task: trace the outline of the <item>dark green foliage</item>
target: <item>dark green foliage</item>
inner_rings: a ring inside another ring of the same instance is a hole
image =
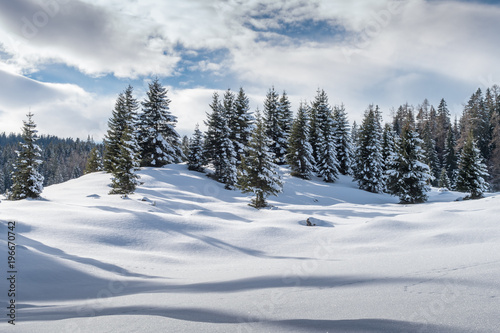
[[[335,106],[333,111],[334,129],[334,136],[336,151],[336,158],[338,162],[338,169],[340,173],[344,175],[348,175],[352,174],[353,154],[349,124],[346,112],[343,104],[339,106]]]
[[[214,178],[219,181],[225,184],[227,189],[232,189],[236,182],[237,173],[236,164],[236,155],[233,142],[230,138],[231,134],[228,124],[227,114],[219,99],[219,95],[214,92],[211,106],[212,112],[208,114],[206,123],[207,129],[205,134],[204,151],[204,157],[205,163],[211,163],[214,168]]]
[[[98,148],[94,147],[91,151],[88,159],[86,165],[84,172],[86,174],[101,171],[103,170],[103,164],[101,156]]]
[[[307,108],[305,104],[301,103],[298,110],[297,115],[293,123],[289,138],[287,160],[291,170],[291,175],[297,177],[305,179],[311,179],[313,175],[315,162],[312,153],[312,148],[309,141],[309,125]]]
[[[149,86],[146,99],[142,104],[142,112],[139,116],[138,127],[138,140],[141,150],[141,165],[151,167],[161,167],[167,164],[180,162],[184,158],[179,140],[180,138],[175,129],[178,118],[171,114],[169,106],[171,101],[167,96],[167,91],[156,78]]]
[[[267,94],[264,103],[264,119],[266,127],[266,134],[271,141],[270,146],[271,153],[273,154],[275,163],[281,165],[285,163],[285,158],[287,150],[287,139],[288,135],[287,128],[289,128],[289,119],[285,119],[284,116],[279,94],[272,87]]]
[[[472,199],[481,198],[484,192],[488,190],[489,186],[486,181],[488,174],[486,166],[483,162],[483,159],[474,139],[472,131],[468,137],[463,148],[460,156],[458,176],[456,186],[456,190],[470,193],[469,197]]]
[[[456,144],[455,135],[453,129],[450,127],[448,130],[443,157],[443,168],[446,170],[449,181],[452,188],[454,187],[456,181],[456,177],[458,169],[458,159],[456,155],[455,148]]]
[[[378,193],[384,190],[383,167],[384,163],[382,159],[382,132],[380,122],[380,115],[378,107],[374,108],[371,104],[365,113],[362,125],[359,131],[358,138],[358,145],[356,153],[356,159],[354,171],[354,180],[358,182],[359,188],[371,192]]]
[[[192,137],[189,141],[188,165],[188,169],[194,171],[203,172],[204,168],[203,167],[204,163],[203,158],[203,138],[202,133],[199,129],[199,127],[197,123],[194,133]]]
[[[245,193],[254,193],[255,197],[252,200],[250,205],[259,209],[267,206],[266,197],[270,195],[277,195],[282,189],[282,183],[276,165],[274,164],[272,155],[269,149],[269,145],[272,141],[267,137],[265,125],[259,114],[257,114],[256,126],[253,132],[252,137],[247,148],[246,157],[243,158],[239,171],[238,187]]]
[[[410,124],[406,123],[402,129],[401,138],[398,142],[396,152],[390,160],[388,164],[386,173],[387,177],[386,190],[391,194],[399,197],[401,203],[406,203],[410,204],[426,202],[427,198],[426,192],[430,190],[428,183],[430,176],[428,165],[424,163],[424,152],[421,147],[423,142],[418,137],[418,133],[411,129]]]
[[[28,120],[22,122],[24,123],[22,135],[22,138],[24,142],[19,145],[19,149],[14,171],[12,175],[12,181],[13,183],[11,192],[8,197],[12,200],[19,200],[29,198],[38,198],[43,190],[43,176],[39,173],[38,168],[42,164],[41,157],[41,148],[35,143],[38,138],[37,134],[36,125],[32,119],[33,115],[31,112],[27,114]]]

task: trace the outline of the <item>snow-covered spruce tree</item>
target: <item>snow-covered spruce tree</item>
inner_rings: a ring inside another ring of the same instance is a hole
[[[383,173],[383,181],[385,185],[387,182],[387,176],[386,171],[388,170],[390,161],[396,156],[397,143],[400,139],[393,130],[391,124],[385,123],[382,139],[382,155],[383,167],[382,165]],[[387,191],[387,189],[384,190]]]
[[[448,177],[447,172],[445,168],[442,168],[440,176],[438,183],[438,185],[440,188],[444,188],[450,190],[452,189],[451,183]]]
[[[125,104],[125,97],[123,93],[120,93],[118,97],[111,117],[108,121],[108,129],[104,139],[104,145],[105,147],[103,161],[104,171],[111,173],[116,163],[116,160],[120,150],[121,137],[128,122],[130,121],[131,113],[137,112],[138,106],[128,111]]]
[[[312,153],[312,148],[309,141],[309,123],[307,106],[303,103],[301,103],[298,110],[297,115],[293,123],[289,138],[287,160],[291,170],[291,175],[297,177],[305,179],[311,179],[313,175],[315,162]]]
[[[491,148],[491,155],[489,163],[490,169],[491,178],[490,182],[494,191],[500,191],[500,95],[498,98],[498,105],[497,110],[493,112],[491,119],[492,129],[492,137],[490,146]]]
[[[339,165],[339,172],[344,175],[348,175],[352,174],[353,154],[353,150],[351,141],[351,137],[349,124],[346,113],[345,108],[343,104],[339,106],[335,106],[333,112],[333,117],[335,126],[334,131],[335,145],[337,154],[337,158]]]
[[[409,123],[403,126],[400,140],[399,140],[396,154],[391,158],[386,172],[387,176],[387,182],[386,186],[388,193],[399,197],[400,203],[409,204],[426,202],[427,198],[426,192],[431,191],[428,183],[431,176],[429,166],[424,163],[425,156],[422,147],[423,141],[418,137],[418,133],[412,129]]]
[[[380,122],[380,117],[378,107],[374,108],[372,104],[365,112],[364,118],[358,134],[358,147],[356,153],[354,173],[354,180],[358,182],[359,188],[370,192],[377,193],[383,191],[384,187],[383,171],[384,165],[382,158],[382,132]]]
[[[339,171],[339,164],[337,158],[337,152],[335,144],[336,140],[334,131],[335,127],[335,123],[333,118],[332,111],[329,105],[327,95],[324,90],[318,90],[318,93],[312,105],[315,110],[316,116],[316,128],[317,134],[316,151],[317,155],[316,164],[317,174],[322,177],[325,182],[333,182],[337,179]]]
[[[86,174],[101,171],[103,170],[103,164],[102,160],[101,155],[97,147],[93,147],[91,151],[88,158],[84,172]]]
[[[175,126],[177,122],[177,117],[171,114],[169,107],[170,101],[167,96],[167,90],[163,87],[157,77],[149,86],[146,99],[142,104],[142,112],[139,116],[138,127],[138,132],[139,144],[141,148],[141,165],[149,167],[161,167],[167,164],[180,162],[183,158],[179,134],[175,131]]]
[[[244,154],[246,146],[250,140],[252,133],[253,124],[255,119],[250,111],[249,100],[244,91],[241,87],[235,99],[235,110],[237,117],[237,121],[233,130],[235,139],[234,143],[237,161],[238,165],[240,163]]]
[[[251,200],[249,205],[259,209],[267,206],[266,197],[270,195],[276,195],[282,191],[282,182],[279,174],[277,165],[273,161],[273,157],[269,149],[269,145],[273,142],[266,136],[266,129],[262,119],[257,110],[256,120],[256,124],[244,158],[243,159],[239,169],[238,186],[244,193],[254,193],[256,197]]]
[[[227,189],[232,189],[236,183],[237,179],[236,156],[233,143],[230,137],[231,132],[228,125],[224,108],[220,101],[218,93],[213,93],[213,100],[210,106],[212,112],[208,114],[206,123],[207,129],[205,134],[204,151],[204,157],[205,163],[211,163],[214,168],[214,178],[219,181],[225,184]]]
[[[443,158],[443,166],[446,170],[448,179],[450,180],[451,189],[453,189],[455,185],[458,169],[458,158],[456,155],[455,148],[456,144],[455,135],[453,129],[450,127],[448,130],[444,151]]]
[[[286,135],[286,136],[287,141],[292,127],[293,121],[293,113],[291,107],[291,102],[290,102],[287,94],[284,90],[280,98],[281,127]],[[286,146],[286,151],[288,148],[288,146]],[[288,145],[288,140],[287,143]]]
[[[199,125],[197,123],[195,129],[193,136],[189,141],[189,150],[188,148],[189,153],[187,158],[188,168],[190,170],[201,172],[204,170],[203,165],[204,165],[203,158],[203,137],[202,133],[199,129]]]
[[[9,199],[14,200],[19,200],[29,198],[38,198],[43,190],[43,184],[44,178],[38,171],[39,166],[42,164],[41,157],[41,148],[35,143],[38,138],[37,134],[36,125],[32,119],[33,115],[30,111],[27,116],[28,120],[22,122],[24,123],[22,136],[24,142],[20,144],[19,152],[17,150],[17,157],[12,176],[12,187],[9,195]]]
[[[286,150],[287,144],[287,134],[284,127],[283,128],[284,122],[279,95],[275,90],[273,86],[267,93],[264,103],[264,119],[266,127],[266,134],[271,141],[270,148],[272,154],[275,162],[280,165],[285,163]]]
[[[474,139],[472,131],[471,130],[462,150],[460,157],[458,174],[456,186],[457,191],[471,193],[467,198],[474,199],[483,197],[483,193],[488,190],[489,185],[486,181],[488,174],[486,166],[483,162],[483,159]]]
[[[121,194],[126,195],[134,192],[138,184],[139,186],[139,176],[135,173],[139,169],[140,161],[140,150],[132,123],[129,123],[125,128],[121,136],[120,149],[112,174],[113,175],[110,194]]]

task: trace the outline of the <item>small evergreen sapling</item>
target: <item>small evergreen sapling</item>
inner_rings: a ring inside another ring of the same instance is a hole
[[[103,170],[103,164],[101,156],[99,150],[95,146],[91,151],[89,155],[84,172],[86,174],[101,171]]]
[[[41,148],[35,143],[38,138],[37,134],[36,125],[32,119],[33,115],[30,111],[27,116],[29,121],[23,121],[24,124],[23,129],[22,138],[24,142],[20,144],[20,149],[17,153],[17,157],[12,178],[13,185],[8,197],[12,200],[19,200],[29,198],[38,198],[43,190],[43,185],[44,177],[39,173],[38,168],[42,164],[41,157]]]

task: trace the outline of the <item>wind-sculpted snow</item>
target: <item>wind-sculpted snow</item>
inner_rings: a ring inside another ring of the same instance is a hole
[[[141,184],[129,198],[109,195],[110,174],[94,173],[62,184],[46,187],[42,200],[0,201],[1,230],[0,245],[5,259],[7,254],[7,221],[16,221],[18,282],[16,327],[8,324],[6,315],[0,325],[1,332],[370,332],[496,332],[500,322],[500,196],[491,193],[481,200],[454,201],[466,194],[432,189],[427,204],[399,205],[397,197],[360,191],[350,177],[340,175],[336,183],[325,183],[319,178],[308,180],[290,177],[287,167],[280,168],[284,184],[283,193],[268,199],[272,207],[258,210],[248,206],[251,196],[228,190],[221,184],[182,164],[140,170]],[[6,294],[8,281],[2,278],[0,293]],[[307,226],[306,219],[317,225]],[[1,299],[5,314],[7,304]]]

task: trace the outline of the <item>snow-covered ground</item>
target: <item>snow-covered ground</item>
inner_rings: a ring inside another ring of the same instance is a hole
[[[334,184],[292,178],[284,172],[285,192],[269,200],[275,207],[258,211],[247,205],[250,197],[237,191],[229,191],[203,174],[189,171],[185,165],[174,165],[159,169],[145,169],[139,173],[144,184],[128,199],[108,195],[109,174],[98,173],[46,188],[42,200],[9,202],[4,200],[0,203],[0,257],[4,258],[0,288],[2,310],[0,332],[465,332],[498,332],[500,325],[500,195],[494,193],[475,201],[454,201],[463,194],[433,190],[428,203],[416,205],[399,205],[395,197],[359,191],[349,177],[342,177]],[[16,326],[8,325],[7,234],[7,221],[16,221]],[[310,216],[317,227],[304,226]]]

